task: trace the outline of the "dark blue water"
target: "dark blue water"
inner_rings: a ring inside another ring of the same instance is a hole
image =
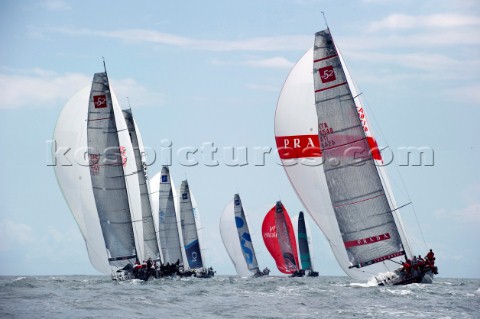
[[[357,283],[346,277],[295,278],[277,277],[242,279],[236,277],[220,276],[210,279],[163,279],[146,282],[128,281],[117,284],[105,276],[40,276],[38,277],[0,277],[0,318],[192,318],[388,318],[480,318],[480,279],[436,279],[432,285],[415,284],[396,287],[382,287],[372,286],[365,283]]]

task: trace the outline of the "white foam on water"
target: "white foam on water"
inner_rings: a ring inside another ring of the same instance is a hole
[[[375,277],[371,277],[368,281],[369,282],[363,283],[350,283],[349,286],[354,287],[360,287],[364,288],[373,287],[379,286],[378,285],[377,281]]]
[[[403,289],[399,290],[393,289],[389,289],[385,290],[392,294],[394,295],[398,295],[402,296],[404,295],[408,295],[412,294],[412,291],[410,290]]]

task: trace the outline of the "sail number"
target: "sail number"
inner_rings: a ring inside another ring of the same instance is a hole
[[[319,132],[319,136],[321,147],[324,150],[332,147],[335,145],[335,141],[333,141],[329,139],[328,135],[334,133],[334,130],[325,122],[321,123],[320,122],[318,128]]]

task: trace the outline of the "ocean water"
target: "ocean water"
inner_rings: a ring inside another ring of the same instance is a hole
[[[347,277],[292,278],[274,277],[243,279],[231,276],[220,276],[210,279],[161,279],[142,282],[137,280],[115,283],[105,276],[33,276],[29,277],[0,277],[0,318],[228,318],[480,318],[480,279],[437,279],[430,285],[416,284],[394,287],[380,287],[364,283],[358,283]]]

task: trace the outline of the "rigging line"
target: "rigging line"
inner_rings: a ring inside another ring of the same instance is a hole
[[[386,261],[390,261],[397,264],[402,265],[402,263],[400,262],[394,261],[393,259],[389,259]]]
[[[352,98],[354,99],[358,97],[364,93],[362,92],[358,94],[354,97]]]

